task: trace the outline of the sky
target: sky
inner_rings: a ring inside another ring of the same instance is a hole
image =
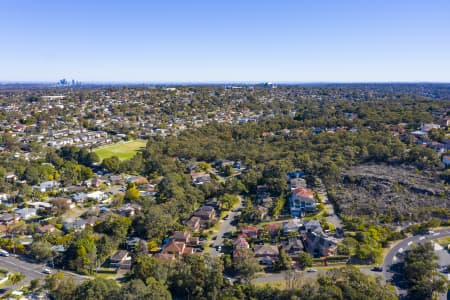
[[[84,82],[321,82],[415,82],[419,81],[450,82],[450,0],[316,0],[207,0],[122,1],[104,0],[0,0],[0,81],[35,81],[55,82],[62,78],[73,79]]]

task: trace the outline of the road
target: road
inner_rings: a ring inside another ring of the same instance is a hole
[[[396,288],[400,297],[404,296],[406,294],[406,290],[400,286],[401,282],[396,278],[395,266],[400,263],[402,259],[401,254],[402,253],[410,248],[413,244],[422,243],[432,240],[446,237],[450,236],[450,229],[443,229],[441,230],[436,230],[434,234],[426,235],[418,235],[407,238],[401,241],[391,248],[385,257],[383,263],[383,276],[386,282],[391,282]],[[447,299],[445,295],[441,295],[440,299]]]
[[[29,284],[30,281],[34,279],[39,279],[42,283],[47,275],[42,272],[44,268],[48,268],[53,272],[59,271],[58,270],[50,268],[43,264],[35,263],[28,262],[22,259],[12,256],[7,257],[0,257],[0,268],[5,269],[12,272],[20,272],[25,276],[24,280],[19,285],[24,285]],[[90,277],[79,275],[74,273],[63,271],[65,275],[72,278],[76,283],[80,283]],[[9,288],[8,286],[3,289],[5,293]]]
[[[237,206],[229,213],[229,217],[225,220],[219,220],[220,224],[218,231],[216,236],[217,236],[216,240],[214,240],[213,245],[213,246],[209,248],[210,255],[213,257],[217,257],[221,255],[217,250],[217,246],[222,246],[224,241],[224,234],[231,231],[235,231],[237,229],[236,226],[232,225],[231,223],[240,212],[243,206],[243,200],[241,196],[239,196],[240,200]]]

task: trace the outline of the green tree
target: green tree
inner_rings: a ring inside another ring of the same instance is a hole
[[[77,300],[88,300],[92,299],[92,300],[96,299],[100,300],[113,299],[119,299],[119,293],[120,289],[116,281],[109,279],[98,278],[85,281],[75,289],[72,299]]]
[[[120,291],[120,299],[127,300],[138,300],[142,299],[157,300],[171,300],[172,298],[170,293],[165,285],[153,277],[148,277],[145,283],[142,280],[136,279],[130,281],[123,286]]]
[[[438,293],[446,292],[448,288],[448,284],[444,277],[435,270],[438,266],[436,262],[437,256],[435,253],[432,243],[428,242],[424,244],[418,244],[406,254],[404,265],[404,274],[408,287],[408,296],[412,299],[432,299]]]
[[[140,197],[140,193],[138,189],[134,186],[130,186],[126,191],[125,195],[125,199],[129,201],[135,201],[139,199]]]
[[[256,273],[262,270],[261,266],[259,265],[259,261],[255,258],[253,252],[248,249],[239,250],[238,256],[234,259],[234,263],[233,265],[238,274],[240,274],[245,282],[248,283],[255,277]]]
[[[51,248],[51,244],[46,241],[36,241],[34,242],[33,242],[30,248],[30,255],[36,259],[37,260],[43,262],[45,262],[52,258],[53,252]]]
[[[22,273],[14,273],[11,275],[9,275],[9,279],[14,289],[16,285],[22,281],[25,277]]]
[[[298,257],[298,264],[299,268],[303,270],[308,267],[311,267],[312,265],[313,260],[310,254],[306,252],[301,252]]]
[[[34,291],[38,289],[39,287],[40,289],[41,284],[39,279],[34,279],[30,281],[30,287],[29,285],[30,290]]]
[[[74,282],[71,278],[66,278],[62,272],[58,272],[46,277],[44,286],[52,295],[56,300],[60,300],[73,299],[73,293],[75,290],[76,286]]]
[[[116,173],[119,171],[120,165],[120,160],[117,156],[113,156],[108,158],[103,159],[102,163],[102,167],[106,170],[110,172]]]

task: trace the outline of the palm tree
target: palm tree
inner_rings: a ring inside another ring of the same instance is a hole
[[[15,273],[11,275],[10,274],[9,279],[13,287],[15,288],[16,287],[14,286],[23,280],[25,276],[21,273]]]

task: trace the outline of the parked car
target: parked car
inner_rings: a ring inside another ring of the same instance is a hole
[[[378,272],[382,272],[383,271],[383,267],[381,266],[377,266],[373,268],[372,267],[372,271]]]
[[[217,251],[220,252],[221,252],[222,249],[221,246],[217,246]]]
[[[0,256],[8,257],[9,255],[10,254],[6,251],[2,249],[0,249]]]
[[[313,272],[317,272],[317,270],[312,268],[310,268],[306,271],[310,273]]]
[[[42,273],[47,274],[52,274],[51,270],[47,268],[44,268],[42,272]]]

